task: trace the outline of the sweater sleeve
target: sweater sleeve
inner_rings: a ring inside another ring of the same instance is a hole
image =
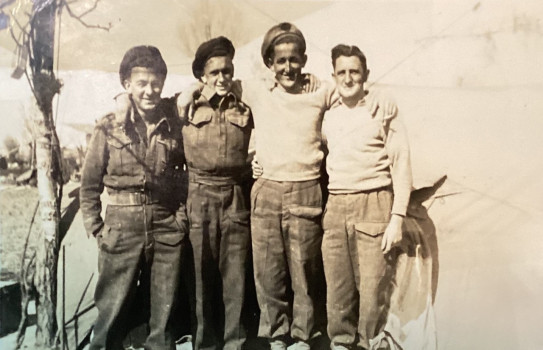
[[[392,208],[392,214],[397,214],[405,217],[409,201],[412,184],[412,174],[411,165],[409,144],[406,130],[403,124],[397,115],[389,119],[388,132],[385,145],[389,159],[391,163],[391,173],[394,196],[394,200]]]

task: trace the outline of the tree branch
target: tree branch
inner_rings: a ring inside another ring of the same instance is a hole
[[[93,6],[79,15],[76,15],[71,8],[70,4],[74,2],[69,2],[65,0],[61,0],[60,3],[61,6],[65,7],[71,17],[77,20],[82,25],[87,28],[101,29],[107,31],[111,29],[112,25],[110,22],[107,27],[97,24],[90,24],[86,22],[83,18],[85,16],[96,9],[98,4],[99,0],[95,0]]]

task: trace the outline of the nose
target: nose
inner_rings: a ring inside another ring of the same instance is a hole
[[[284,69],[285,73],[288,73],[286,74],[290,73],[291,69],[292,69],[290,61],[289,63],[288,61],[285,65]]]
[[[350,83],[352,82],[352,78],[350,74],[350,73],[347,72],[345,75],[345,83]]]
[[[218,80],[219,82],[223,82],[225,78],[224,79],[224,75],[221,71],[218,76]]]
[[[153,89],[154,91],[152,84],[148,84],[145,86],[145,90],[144,90],[146,95],[152,95],[153,93]]]

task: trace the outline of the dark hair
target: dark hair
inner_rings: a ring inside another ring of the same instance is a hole
[[[167,66],[161,55],[160,51],[156,47],[152,46],[144,45],[133,47],[126,52],[120,65],[119,74],[121,84],[124,85],[124,81],[130,77],[132,68],[136,67],[140,67],[152,69],[158,74],[164,75],[164,78],[167,74]]]
[[[336,61],[338,57],[343,56],[349,57],[354,56],[359,58],[363,68],[365,72],[367,69],[366,57],[358,47],[354,45],[350,46],[349,45],[339,44],[332,49],[331,52],[332,63],[335,70]]]

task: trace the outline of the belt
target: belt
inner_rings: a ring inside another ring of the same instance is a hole
[[[197,173],[199,172],[195,169],[189,168],[188,176],[190,182],[197,183],[214,186],[228,186],[240,184],[242,182],[239,175],[235,176],[213,175]]]
[[[159,198],[153,197],[152,192],[150,191],[144,191],[140,192],[115,192],[109,193],[108,202],[109,205],[128,206],[134,206],[146,204],[154,204],[160,202]]]

